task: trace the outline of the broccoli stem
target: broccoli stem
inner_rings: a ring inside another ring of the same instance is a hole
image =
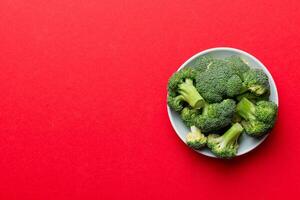
[[[178,91],[181,96],[182,96],[185,101],[189,103],[193,108],[199,109],[203,107],[205,103],[205,101],[201,95],[199,93],[195,87],[194,88],[193,81],[190,79],[186,79],[185,82],[180,84],[179,87],[179,91]]]
[[[208,108],[209,104],[205,102],[203,107],[202,114],[204,116],[208,114]]]
[[[226,144],[235,143],[239,137],[242,132],[243,132],[243,127],[238,123],[234,123],[236,124],[233,124],[231,128],[225,132],[223,136],[222,136],[224,140],[224,144]]]
[[[244,119],[249,120],[254,120],[256,119],[255,114],[255,104],[252,103],[252,102],[245,98],[242,98],[242,99],[237,105],[236,109],[239,115],[243,117]]]

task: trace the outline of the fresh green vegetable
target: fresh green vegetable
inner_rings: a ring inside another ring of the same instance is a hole
[[[230,99],[225,99],[227,100],[224,100],[220,103],[208,104],[205,105],[201,114],[200,115],[200,111],[195,111],[197,110],[193,109],[187,107],[183,109],[181,113],[181,117],[184,122],[187,126],[192,126],[194,125],[200,128],[203,133],[208,133],[210,132],[219,130],[227,126],[231,123],[233,116],[235,112],[235,107],[236,105],[234,100]]]
[[[198,109],[204,106],[205,101],[196,89],[193,82],[194,82],[196,76],[196,72],[191,68],[185,68],[173,74],[171,78],[169,79],[168,84],[168,105],[173,109],[178,112],[180,112],[185,106],[187,104],[194,108]]]
[[[234,123],[231,128],[225,132],[222,136],[215,134],[210,134],[207,139],[207,145],[216,156],[222,158],[230,158],[236,156],[238,148],[238,141],[239,137],[243,131],[243,127],[238,123]]]
[[[245,91],[241,78],[237,74],[237,70],[230,65],[225,60],[219,60],[215,59],[208,65],[207,70],[203,72],[198,74],[196,78],[196,87],[203,97],[208,103],[214,103],[222,101],[225,97],[232,97],[240,94]]]
[[[207,141],[207,139],[204,134],[201,133],[200,129],[199,129],[195,126],[191,126],[191,132],[188,133],[186,137],[186,141],[188,146],[194,149],[198,150],[205,146]]]
[[[247,91],[249,91],[258,96],[269,93],[270,88],[269,84],[268,77],[262,70],[258,69],[251,69],[246,62],[237,56],[231,56],[224,60],[212,59],[211,57],[202,59],[206,62],[202,62],[199,68],[201,73],[197,76],[196,81],[196,87],[202,95],[206,101],[210,103],[219,102],[225,98],[230,97],[234,97],[239,95]],[[206,64],[206,70],[204,70]]]
[[[243,74],[243,83],[246,88],[253,93],[257,95],[262,95],[266,93],[269,93],[270,87],[268,79],[268,76],[260,69],[251,69],[249,70]]]
[[[187,65],[191,67],[193,67],[199,74],[199,72],[203,72],[207,70],[207,68],[210,64],[210,63],[214,61],[215,59],[211,56],[205,55],[207,56],[203,56],[195,58],[192,62]]]
[[[230,99],[226,99],[219,103],[210,104],[205,106],[201,115],[200,116],[195,118],[195,125],[201,129],[204,133],[207,133],[213,131],[219,130],[229,125],[230,124],[232,119],[235,112],[235,107],[236,105],[234,100]]]
[[[186,107],[181,111],[180,116],[181,118],[186,125],[186,126],[190,127],[195,125],[195,120],[201,113],[199,109],[193,109],[190,107]]]
[[[237,105],[236,109],[238,114],[243,118],[242,124],[245,129],[246,133],[251,136],[258,137],[263,135],[269,130],[272,128],[275,122],[277,115],[277,106],[275,103],[268,101],[260,101],[255,104],[250,101],[246,98],[243,98]]]
[[[189,107],[185,107],[181,112],[180,116],[183,122],[188,126],[196,126],[200,128],[203,133],[208,133],[214,131],[220,130],[220,129],[224,128],[230,124],[235,113],[235,107],[236,105],[234,100],[230,99],[226,99],[221,102],[222,103],[206,104],[203,109],[202,113],[198,110],[193,109]]]

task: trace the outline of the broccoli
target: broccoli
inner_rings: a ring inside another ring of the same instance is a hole
[[[243,127],[238,123],[236,123],[232,125],[230,129],[225,132],[222,136],[215,134],[210,134],[207,139],[207,145],[216,156],[222,158],[230,158],[236,156],[238,148],[238,141],[239,137],[243,131]]]
[[[210,103],[214,103],[219,102],[228,97],[234,97],[249,91],[254,94],[258,96],[264,95],[269,93],[270,87],[267,75],[262,70],[258,69],[251,69],[248,65],[244,60],[237,56],[230,56],[232,57],[225,58],[225,60],[214,59],[210,57],[205,57],[199,68],[201,69],[196,78],[196,87],[206,101]],[[205,71],[203,65],[207,65]]]
[[[268,101],[260,101],[255,104],[250,101],[246,98],[243,98],[237,105],[236,109],[238,114],[244,119],[241,123],[245,129],[246,133],[251,136],[258,137],[263,135],[264,134],[273,127],[277,116],[277,111],[278,109],[276,104],[272,102]]]
[[[193,83],[194,79],[195,79],[196,73],[192,68],[185,68],[177,72],[172,75],[168,82],[168,105],[173,109],[178,112],[179,112],[185,107],[185,103],[189,104],[192,108],[194,108],[198,109],[204,106],[205,101],[199,93],[195,87]]]
[[[203,133],[207,133],[212,131],[216,131],[221,129],[229,125],[230,125],[231,122],[235,112],[235,109],[236,105],[234,100],[230,99],[225,99],[227,100],[224,100],[220,103],[208,104],[206,103],[201,114],[200,110],[193,109],[189,107],[185,107],[181,112],[181,118],[185,124],[189,127],[194,125],[195,126],[199,127]]]
[[[191,109],[190,107],[186,107],[181,111],[180,116],[181,118],[186,125],[186,126],[190,127],[194,125],[195,125],[194,120],[197,116],[201,114],[199,109]]]
[[[188,133],[186,137],[186,141],[188,146],[194,149],[198,150],[206,145],[207,139],[204,134],[201,133],[200,129],[199,129],[195,126],[191,126],[191,132]]]
[[[261,69],[251,69],[249,70],[243,74],[243,83],[246,88],[253,93],[257,95],[262,95],[269,92],[270,88],[268,77]]]
[[[243,92],[244,90],[243,84],[241,78],[237,75],[235,71],[226,61],[214,59],[208,66],[207,70],[203,72],[198,74],[196,78],[196,87],[206,101],[210,103],[214,103],[222,101],[225,97],[232,97],[237,95]]]
[[[202,72],[206,71],[207,67],[214,59],[212,56],[206,55],[205,56],[201,56],[196,58],[189,63],[188,65],[189,67],[193,67],[197,72]]]
[[[243,73],[247,72],[250,68],[248,64],[241,58],[239,56],[233,55],[235,56],[231,56],[224,59],[228,62],[228,65],[235,71],[235,75],[236,74],[240,77],[244,76],[243,75]]]
[[[230,125],[232,119],[235,112],[235,107],[236,105],[234,100],[230,99],[226,99],[221,102],[222,103],[206,104],[201,115],[199,115],[193,118],[194,125],[200,128],[202,132],[207,133],[213,131],[219,130],[229,125]]]

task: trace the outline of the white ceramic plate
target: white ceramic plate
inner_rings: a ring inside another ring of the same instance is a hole
[[[274,102],[278,105],[278,94],[276,86],[274,81],[270,73],[264,65],[256,58],[248,53],[238,49],[226,47],[219,47],[217,48],[213,48],[205,50],[193,56],[180,66],[179,70],[185,67],[196,58],[206,55],[210,55],[216,58],[222,59],[226,57],[234,55],[238,55],[248,63],[250,67],[255,68],[259,68],[263,70],[268,76],[271,89],[270,94],[270,100]],[[263,137],[258,139],[249,136],[243,133],[240,139],[240,145],[237,154],[239,156],[248,152],[252,150],[262,143],[265,140],[269,133]],[[172,125],[177,134],[184,143],[185,143],[186,134],[190,131],[188,127],[186,127],[180,118],[178,113],[172,110],[167,106],[168,115]],[[213,154],[212,154],[208,148],[203,149],[198,151],[197,152],[210,157],[217,157]]]

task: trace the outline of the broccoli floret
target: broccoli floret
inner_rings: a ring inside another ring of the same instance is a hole
[[[262,70],[258,69],[251,69],[248,65],[244,60],[237,56],[231,56],[223,60],[213,59],[208,62],[206,70],[198,74],[196,78],[196,87],[206,101],[210,103],[220,102],[225,98],[230,97],[234,97],[249,91],[257,96],[261,96],[269,93],[270,87],[267,75]]]
[[[194,116],[192,122],[195,124],[192,124],[200,128],[202,132],[207,133],[213,131],[219,130],[227,126],[231,123],[233,116],[235,112],[235,107],[236,105],[234,100],[230,99],[226,99],[221,102],[222,103],[206,104],[201,115]]]
[[[197,72],[202,72],[206,71],[207,67],[214,59],[212,56],[206,55],[205,56],[201,56],[196,58],[188,64],[189,67],[193,67]]]
[[[261,69],[251,69],[249,70],[243,74],[243,83],[246,88],[253,93],[257,95],[262,95],[269,92],[270,88],[268,77]]]
[[[183,98],[180,96],[174,97],[170,95],[168,95],[167,100],[167,102],[170,107],[177,112],[179,112],[184,108],[183,103]]]
[[[207,102],[212,103],[220,102],[227,97],[232,97],[239,94],[243,92],[244,90],[243,84],[241,79],[236,73],[234,69],[228,65],[228,63],[223,60],[219,60],[215,59],[214,61],[209,64],[206,71],[198,74],[196,80],[196,87],[201,94]]]
[[[254,137],[259,137],[265,134],[269,129],[270,128],[269,125],[266,124],[257,120],[251,120],[249,121],[242,121],[241,123],[245,130],[248,135]]]
[[[194,108],[198,109],[204,106],[205,101],[204,100],[195,87],[193,83],[194,80],[196,75],[195,71],[191,68],[185,68],[177,72],[172,75],[168,82],[168,105],[173,109],[178,112],[182,110],[185,105],[185,103],[189,104],[192,108]]]
[[[216,156],[222,158],[230,158],[236,156],[238,148],[238,141],[239,137],[243,131],[243,127],[238,123],[234,123],[231,128],[225,132],[222,136],[215,134],[210,134],[207,139],[207,145]]]
[[[235,71],[235,75],[236,74],[240,77],[242,77],[243,73],[247,72],[250,68],[248,64],[241,58],[238,56],[231,56],[224,59],[228,62],[228,63],[231,68]]]
[[[181,118],[183,121],[188,127],[195,126],[199,127],[203,133],[208,133],[210,132],[219,130],[230,125],[232,120],[235,113],[235,107],[236,105],[234,100],[230,99],[225,99],[227,100],[224,100],[220,103],[209,104],[205,104],[204,109],[203,107],[202,113],[197,109],[193,109],[189,107],[185,107],[181,112]]]
[[[200,129],[199,129],[195,126],[191,126],[191,132],[188,133],[186,137],[186,141],[188,146],[194,149],[198,150],[205,146],[207,141],[207,139],[204,134],[201,133]]]
[[[193,109],[189,107],[185,107],[185,109],[184,107],[180,114],[181,118],[186,125],[186,126],[190,127],[194,125],[195,125],[194,119],[199,115],[201,114],[199,109]]]
[[[258,120],[264,122],[273,126],[274,122],[274,119],[277,115],[277,105],[275,103],[268,101],[260,101],[256,103],[256,115]]]
[[[264,134],[273,127],[277,116],[277,111],[278,109],[276,104],[272,102],[268,101],[260,101],[255,104],[248,100],[247,98],[243,98],[237,105],[236,109],[238,114],[243,118],[242,124],[245,129],[246,133],[251,136],[258,137],[263,135]]]

